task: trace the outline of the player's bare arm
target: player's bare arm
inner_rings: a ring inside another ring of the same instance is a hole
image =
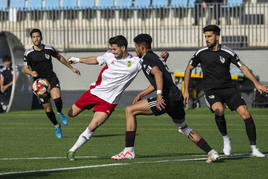
[[[151,74],[153,74],[156,82],[157,90],[156,88],[157,92],[157,102],[156,107],[160,110],[164,109],[165,108],[165,104],[162,100],[162,96],[163,82],[162,73],[157,66],[154,66],[151,71]]]
[[[134,99],[132,103],[133,104],[135,104],[137,102],[143,97],[153,92],[154,90],[155,92],[155,88],[151,85],[150,86],[138,94]]]
[[[67,60],[69,64],[83,63],[86,64],[90,65],[94,65],[98,64],[97,57],[98,56],[94,56],[90,57],[84,58],[71,57],[67,59],[69,60]]]
[[[67,67],[73,72],[79,75],[80,75],[80,71],[69,64],[63,56],[59,55],[57,59],[63,64]]]
[[[29,66],[25,65],[24,65],[23,69],[24,73],[32,76],[33,77],[37,77],[38,75],[39,74],[35,71],[30,70]]]
[[[251,80],[261,95],[263,92],[268,93],[268,88],[263,85],[257,81],[257,79],[255,77],[250,71],[246,65],[242,65],[240,68],[241,70],[248,79]]]
[[[184,99],[184,104],[187,104],[189,101],[189,93],[188,91],[189,83],[191,72],[194,67],[191,65],[189,63],[185,71],[184,80],[184,91],[183,95]]]

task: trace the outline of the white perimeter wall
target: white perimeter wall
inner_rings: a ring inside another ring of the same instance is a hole
[[[62,90],[87,90],[92,82],[96,80],[99,73],[102,67],[97,65],[93,65],[77,64],[73,66],[77,67],[81,72],[81,77],[73,73],[67,68],[55,59],[53,60],[54,66],[54,70],[57,74],[59,79],[60,79],[61,85]],[[236,52],[240,57],[243,62],[251,69],[253,70],[254,74],[259,76],[261,81],[268,82],[268,50],[237,50]],[[185,69],[189,60],[195,51],[171,51],[170,56],[167,63],[171,71],[175,71],[177,69]],[[142,71],[141,71],[136,78],[132,83],[126,90],[141,90],[146,88],[149,84]],[[84,57],[101,55],[105,52],[80,52],[78,53],[72,52],[68,53],[60,53],[66,58],[72,56],[80,57]],[[135,52],[131,51],[131,54],[135,55]],[[158,54],[161,52],[155,52]]]

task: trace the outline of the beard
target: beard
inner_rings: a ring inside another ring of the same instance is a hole
[[[218,41],[216,40],[215,39],[214,43],[213,43],[209,45],[208,44],[207,42],[207,47],[211,49],[212,49],[216,46]]]

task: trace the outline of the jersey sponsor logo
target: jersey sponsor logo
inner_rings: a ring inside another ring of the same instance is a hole
[[[221,56],[220,55],[220,60],[224,65],[225,61],[225,58]]]
[[[211,99],[214,99],[215,97],[215,95],[214,95],[207,96]]]
[[[45,58],[48,59],[50,59],[50,55],[49,54],[45,54]]]

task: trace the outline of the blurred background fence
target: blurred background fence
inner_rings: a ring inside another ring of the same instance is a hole
[[[27,48],[31,46],[31,40],[29,37],[29,33],[32,28],[39,28],[43,31],[44,43],[50,44],[62,51],[77,50],[89,50],[103,49],[108,47],[107,41],[109,37],[120,34],[126,36],[129,41],[129,46],[133,47],[132,39],[139,33],[148,33],[153,36],[153,48],[195,48],[205,45],[204,39],[202,35],[202,27],[208,24],[218,24],[222,30],[222,35],[221,42],[233,48],[240,49],[252,47],[257,48],[268,47],[268,2],[265,0],[258,0],[245,1],[239,0],[219,1],[219,3],[209,3],[205,8],[202,4],[197,3],[193,0],[71,0],[0,0],[0,29],[3,31],[9,31],[16,35]]]

